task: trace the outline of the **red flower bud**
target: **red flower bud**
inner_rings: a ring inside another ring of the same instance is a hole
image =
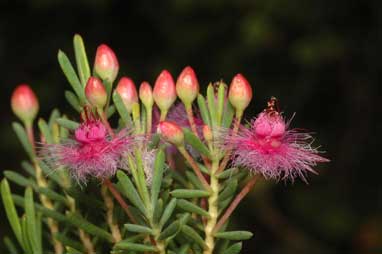
[[[138,96],[135,84],[134,83],[131,78],[126,77],[122,77],[119,82],[116,88],[116,92],[120,95],[125,106],[128,112],[131,113],[133,104],[138,102]]]
[[[103,84],[100,79],[99,79],[95,77],[90,77],[87,82],[85,89],[85,94],[87,99],[91,105],[99,108],[103,108],[106,105],[107,101],[107,93]]]
[[[115,54],[112,49],[110,49],[107,45],[103,44],[102,44],[97,48],[96,55],[94,65],[94,70],[97,75],[103,80],[107,80],[112,83],[115,80],[119,70],[119,64]]]
[[[39,105],[38,100],[35,94],[31,88],[26,84],[19,84],[13,92],[11,99],[11,107],[15,115],[19,118],[24,122],[28,122],[30,123],[33,121],[37,114],[39,109]]]
[[[150,108],[152,107],[154,102],[153,99],[153,94],[152,89],[149,83],[145,81],[143,81],[139,89],[139,97],[144,105],[146,106],[144,107]]]
[[[249,104],[252,98],[252,89],[249,83],[242,74],[237,74],[233,79],[230,85],[229,90],[228,96],[230,102],[237,111],[244,111],[244,110]]]
[[[189,66],[186,66],[179,76],[176,83],[176,91],[178,96],[182,101],[185,105],[186,104],[190,105],[196,98],[199,92],[199,84],[197,78],[193,69]]]
[[[166,70],[165,70],[160,73],[160,74],[157,79],[154,86],[153,93],[153,97],[156,104],[157,104],[161,111],[168,111],[169,109],[175,101],[177,94],[176,96],[175,86],[173,78],[170,73]]]
[[[163,121],[158,124],[157,131],[161,135],[164,140],[177,146],[183,145],[184,141],[184,135],[182,130],[176,123],[167,121]]]

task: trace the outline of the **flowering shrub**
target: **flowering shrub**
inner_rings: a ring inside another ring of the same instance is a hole
[[[161,72],[152,88],[148,82],[142,82],[138,92],[133,81],[127,77],[121,77],[113,90],[113,85],[118,75],[119,65],[116,55],[107,45],[98,46],[92,73],[89,66],[82,38],[78,34],[74,38],[74,44],[77,73],[63,51],[58,53],[59,63],[73,91],[65,91],[67,102],[79,113],[77,118],[69,119],[55,108],[48,120],[38,119],[39,140],[35,142],[34,121],[39,109],[37,97],[27,84],[17,86],[11,98],[12,109],[22,123],[14,122],[13,127],[30,159],[21,163],[28,177],[8,170],[4,172],[5,177],[1,183],[1,194],[6,213],[17,242],[4,238],[10,253],[57,253],[127,253],[210,254],[214,253],[231,254],[240,253],[243,241],[253,236],[249,231],[238,231],[228,224],[230,217],[240,202],[255,185],[257,178],[292,180],[298,177],[306,182],[307,172],[315,172],[313,168],[317,163],[327,161],[312,145],[312,138],[309,133],[290,128],[290,122],[286,122],[278,107],[276,99],[272,97],[264,111],[248,124],[241,125],[243,113],[252,100],[252,88],[241,73],[235,76],[229,86],[222,82],[208,84],[206,97],[199,93],[199,83],[192,67],[186,67],[175,82],[171,74],[165,70]],[[8,180],[25,188],[25,196],[11,194]]]

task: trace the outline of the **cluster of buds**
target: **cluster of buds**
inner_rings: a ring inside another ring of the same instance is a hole
[[[74,91],[65,94],[71,105],[80,112],[80,124],[59,116],[52,117],[48,125],[42,118],[38,125],[42,133],[40,152],[22,139],[28,153],[32,153],[33,164],[37,166],[40,158],[54,170],[60,168],[66,169],[77,182],[85,182],[91,177],[99,180],[104,184],[101,191],[105,203],[107,222],[112,234],[76,218],[70,221],[86,230],[80,234],[88,253],[94,253],[93,243],[84,232],[105,238],[114,244],[112,250],[119,253],[119,248],[134,252],[139,251],[164,253],[191,253],[195,245],[186,244],[178,248],[178,242],[169,244],[178,232],[192,238],[201,250],[194,253],[213,254],[216,250],[216,239],[219,235],[226,240],[247,240],[253,233],[242,231],[224,232],[227,220],[241,200],[253,187],[257,178],[250,173],[266,178],[293,180],[298,177],[305,181],[307,172],[315,173],[314,166],[319,163],[328,161],[311,145],[312,136],[300,129],[291,129],[279,109],[277,99],[272,97],[263,111],[247,125],[241,125],[244,110],[250,105],[253,95],[251,84],[242,74],[235,75],[228,86],[223,81],[208,85],[206,98],[200,92],[200,86],[195,71],[189,66],[185,67],[175,81],[169,70],[163,70],[156,79],[153,88],[147,81],[143,81],[138,89],[130,77],[118,77],[119,65],[116,55],[111,48],[102,43],[97,49],[92,73],[90,70],[82,40],[77,36],[75,42],[78,79],[64,53],[59,53],[59,61]],[[34,144],[33,123],[40,105],[34,93],[28,85],[22,83],[12,92],[11,107],[16,116],[24,123],[27,134],[22,133],[22,127],[16,124],[18,137],[29,138],[29,143]],[[121,240],[125,235],[116,224],[113,199],[107,195],[106,186],[132,222],[137,225],[123,223],[128,231],[139,234],[133,242]],[[50,197],[59,201],[69,198],[68,204],[73,202],[66,188],[59,193],[46,191],[45,201]],[[118,128],[113,129],[108,119],[117,111],[119,115]],[[189,225],[187,216],[204,231],[201,235]],[[227,253],[239,253],[241,246],[234,244],[227,249]],[[48,188],[45,179],[38,179],[35,186]],[[124,200],[125,196],[135,208],[133,214]],[[179,207],[188,213],[177,214],[174,208]],[[224,173],[229,162],[235,167]],[[112,182],[115,175],[118,180],[117,189]],[[77,213],[76,207],[70,207],[70,214]],[[46,212],[57,206],[48,204]],[[167,164],[174,172],[164,170]],[[175,154],[183,156],[184,160],[179,160]],[[43,177],[37,170],[34,176]],[[25,253],[43,253],[25,250]],[[244,188],[236,193],[237,186]],[[243,176],[251,176],[247,182]],[[123,197],[118,191],[124,191]],[[142,244],[137,242],[144,238]],[[25,241],[20,242],[24,248]],[[30,209],[26,217],[31,215]]]

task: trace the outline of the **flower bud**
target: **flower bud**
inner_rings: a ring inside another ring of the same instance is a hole
[[[182,130],[176,123],[168,121],[163,121],[158,124],[157,131],[162,137],[164,140],[177,146],[179,146],[183,145],[184,141],[184,135]]]
[[[191,105],[191,104],[196,98],[199,92],[199,84],[197,78],[193,69],[189,66],[187,66],[181,73],[178,78],[176,84],[176,91],[178,96],[182,101],[185,105]]]
[[[154,102],[153,99],[153,94],[152,89],[149,83],[145,81],[143,81],[139,89],[139,97],[142,102],[145,106],[146,108],[150,108],[152,107]]]
[[[240,112],[243,112],[244,110],[249,104],[252,98],[252,89],[249,83],[242,74],[237,74],[233,79],[230,85],[228,94],[230,102],[235,109]]]
[[[155,102],[159,108],[162,112],[167,112],[172,105],[175,101],[177,96],[176,94],[174,81],[172,76],[171,75],[167,70],[163,70],[158,77],[155,83],[153,91],[153,97]]]
[[[33,121],[37,114],[39,109],[39,105],[38,100],[35,94],[31,88],[26,84],[19,84],[13,92],[11,99],[11,107],[15,115],[19,118],[24,122],[26,123],[30,123]]]
[[[131,78],[126,77],[122,77],[119,82],[116,88],[116,91],[120,96],[128,112],[131,113],[133,104],[138,102],[138,96],[135,84],[134,83]]]
[[[97,75],[103,80],[107,80],[107,81],[112,83],[115,80],[119,70],[119,64],[115,54],[112,49],[110,49],[107,45],[103,44],[102,44],[97,48],[96,55],[94,65],[94,70]]]
[[[207,125],[203,125],[203,130],[202,128],[204,138],[207,142],[211,142],[213,138],[212,132],[209,126]]]
[[[87,82],[85,89],[85,94],[87,99],[91,105],[96,107],[98,108],[102,108],[106,105],[107,101],[107,93],[103,84],[100,79],[99,79],[95,77],[90,77]]]

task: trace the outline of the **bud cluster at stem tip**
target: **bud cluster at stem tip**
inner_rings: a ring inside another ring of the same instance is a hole
[[[85,94],[88,101],[91,105],[98,108],[102,108],[106,105],[107,101],[107,93],[105,88],[101,80],[95,77],[90,77],[87,82],[85,89]]]
[[[178,96],[181,100],[186,106],[190,106],[192,103],[196,98],[199,92],[199,84],[195,73],[193,69],[189,66],[186,66],[179,76],[176,83],[176,91]]]
[[[97,75],[103,80],[106,80],[111,83],[115,80],[119,70],[119,64],[117,58],[115,54],[111,48],[104,44],[102,44],[97,48],[96,55],[94,65],[94,70]]]
[[[126,77],[122,77],[118,83],[117,88],[116,86],[116,91],[120,96],[128,112],[130,113],[132,112],[133,104],[138,102],[138,96],[135,84],[134,83],[131,78]]]
[[[251,86],[247,80],[243,75],[239,74],[237,74],[233,79],[230,85],[228,95],[229,100],[233,107],[235,108],[237,112],[241,112],[242,113],[249,104],[252,98],[252,90]]]
[[[11,107],[16,116],[20,118],[24,123],[30,124],[35,118],[37,114],[39,109],[39,105],[38,100],[35,94],[31,88],[26,84],[19,84],[13,92],[11,99]]]

